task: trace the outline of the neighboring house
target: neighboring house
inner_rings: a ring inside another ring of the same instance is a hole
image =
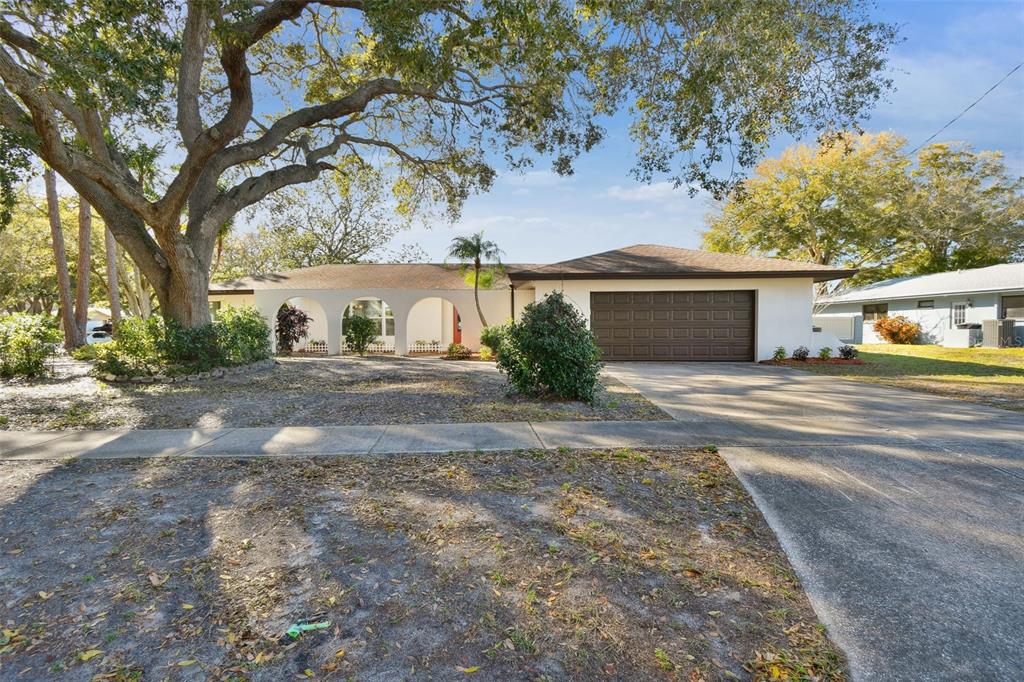
[[[1010,343],[1024,343],[1024,263],[1010,263],[981,268],[892,279],[853,289],[827,299],[814,319],[816,325],[833,332],[842,340],[853,343],[883,343],[873,330],[873,324],[879,317],[902,315],[921,324],[921,342],[956,347],[968,347],[981,341],[981,331],[978,326],[985,320],[1016,320],[1014,338]]]
[[[480,290],[480,303],[489,325],[520,317],[524,306],[560,290],[590,322],[606,360],[717,361],[749,361],[768,359],[778,345],[791,351],[801,344],[815,350],[840,343],[831,333],[812,333],[813,283],[849,277],[854,271],[788,260],[705,252],[658,245],[637,245],[549,265],[507,265],[489,289]],[[352,313],[381,320],[380,349],[403,355],[420,350],[434,350],[432,341],[444,345],[460,336],[462,344],[478,349],[481,328],[471,286],[458,267],[438,264],[356,264],[320,266],[210,285],[210,305],[254,305],[270,321],[286,301],[307,311],[314,320],[308,341],[334,355],[342,351],[343,318]]]

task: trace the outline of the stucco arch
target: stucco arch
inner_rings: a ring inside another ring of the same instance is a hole
[[[407,336],[406,341],[411,352],[421,348],[417,345],[418,341],[432,342],[436,340],[441,351],[453,342],[466,343],[467,339],[465,314],[462,309],[447,292],[431,292],[423,295],[411,305],[406,321]],[[461,316],[461,325],[457,324]]]
[[[395,292],[386,292],[374,290],[344,290],[339,300],[342,301],[338,318],[339,337],[343,334],[343,315],[350,305],[359,300],[372,299],[379,300],[391,311],[394,327],[394,351],[396,355],[405,355],[407,351],[407,344],[405,340],[405,322],[411,304],[403,300],[403,296],[394,296]],[[339,353],[343,343],[343,339],[339,338]]]

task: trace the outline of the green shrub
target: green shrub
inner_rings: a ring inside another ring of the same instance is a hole
[[[830,347],[824,347],[819,350],[818,359],[823,360],[829,360],[832,356],[832,351]]]
[[[597,389],[599,372],[601,368],[600,353],[594,337],[581,313],[557,291],[525,308],[520,322],[509,325],[497,359],[499,369],[506,373],[510,384],[517,392],[533,395],[551,395],[562,398],[593,402]]]
[[[912,344],[916,342],[921,330],[920,325],[904,316],[895,316],[891,317],[883,317],[876,320],[873,326],[874,331],[886,341],[893,344]]]
[[[26,377],[36,377],[44,375],[47,370],[46,361],[57,353],[57,345],[62,337],[53,320],[47,317],[23,313],[16,313],[0,317],[0,376],[7,377],[19,376]]]
[[[773,353],[773,361],[782,361],[786,359],[786,349],[782,346],[777,346]]]
[[[481,344],[489,349],[496,358],[501,352],[502,345],[507,337],[511,321],[502,324],[490,326],[483,329],[480,335]]]
[[[810,353],[809,349],[805,346],[801,345],[795,349],[792,356],[796,360],[801,361],[805,361],[809,358]]]
[[[223,362],[230,366],[249,364],[267,359],[271,356],[270,329],[264,318],[253,306],[221,308],[215,325]]]
[[[266,359],[270,356],[269,327],[255,308],[231,307],[222,310],[216,323],[193,327],[184,327],[175,321],[165,322],[159,315],[148,318],[126,318],[118,324],[112,342],[97,346],[96,370],[102,373],[131,376],[149,375],[158,373],[185,374],[208,371],[216,367],[247,364]]]
[[[132,376],[154,374],[166,364],[162,354],[164,346],[165,327],[163,319],[157,315],[146,318],[125,318],[116,327],[113,341],[103,345],[98,354],[96,368],[98,372]]]
[[[351,316],[344,321],[344,336],[349,348],[361,355],[365,355],[367,348],[379,335],[380,331],[380,322],[359,316]]]
[[[71,353],[71,355],[74,359],[84,361],[91,361],[96,360],[99,354],[99,345],[93,345],[87,344],[74,349]]]
[[[294,349],[294,345],[307,336],[309,325],[312,320],[306,312],[301,309],[285,303],[278,311],[276,325],[277,348],[279,352],[290,352]]]
[[[479,356],[481,360],[490,361],[494,360],[496,356],[495,352],[489,347],[485,345],[481,345]]]
[[[847,344],[839,347],[838,351],[841,358],[846,359],[855,359],[858,355],[859,351],[856,347]]]
[[[462,360],[469,359],[472,355],[472,351],[467,347],[460,343],[451,343],[447,348],[444,357],[448,359],[457,360]]]
[[[187,373],[204,372],[225,364],[219,342],[217,324],[208,324],[196,327],[185,327],[174,321],[166,322],[163,338],[157,340],[160,351],[161,364],[173,372],[179,368]]]

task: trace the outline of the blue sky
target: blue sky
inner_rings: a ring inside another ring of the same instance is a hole
[[[505,262],[551,262],[635,243],[657,243],[696,248],[709,206],[707,197],[688,197],[685,189],[675,191],[667,181],[641,186],[630,177],[634,148],[621,122],[609,127],[606,142],[577,162],[575,175],[565,179],[545,170],[544,159],[539,160],[535,170],[524,174],[502,171],[491,192],[470,198],[457,225],[437,222],[402,233],[394,244],[418,243],[433,260],[441,260],[452,237],[481,229],[505,251]],[[873,12],[878,19],[898,24],[903,41],[891,52],[890,73],[897,88],[874,111],[865,128],[870,131],[890,130],[906,137],[916,147],[1024,59],[1024,1],[1009,2],[948,2],[920,1],[880,2]],[[936,140],[963,140],[980,149],[1001,150],[1015,173],[1024,176],[1024,73],[1021,69]],[[773,142],[773,154],[794,142],[781,137]]]

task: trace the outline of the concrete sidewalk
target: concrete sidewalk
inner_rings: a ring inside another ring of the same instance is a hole
[[[172,457],[324,456],[502,450],[640,446],[698,446],[708,444],[714,434],[708,431],[698,432],[684,422],[662,421],[528,422],[453,423],[422,424],[198,429],[114,430],[50,432],[38,431],[0,431],[0,460],[43,460],[76,457],[97,459]]]

